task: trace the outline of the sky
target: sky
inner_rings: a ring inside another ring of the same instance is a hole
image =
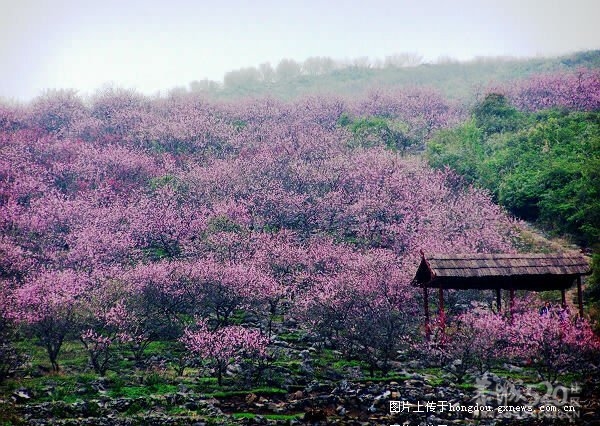
[[[465,60],[480,56],[553,56],[577,51],[600,48],[600,0],[372,0],[368,1],[308,0],[223,0],[217,1],[195,0],[0,0],[0,98],[28,101],[48,89],[72,88],[87,95],[108,84],[152,94],[203,79],[221,81],[227,71],[269,62],[275,67],[282,58],[289,58],[300,61],[312,56],[327,56],[339,60],[367,57],[373,60],[399,53],[415,52],[429,62],[444,56]]]

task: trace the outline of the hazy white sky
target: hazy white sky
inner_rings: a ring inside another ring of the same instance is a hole
[[[151,93],[205,78],[221,81],[224,73],[231,70],[271,61],[274,67],[283,57],[301,61],[310,56],[328,56],[337,59],[364,57],[374,59],[401,52],[416,52],[431,61],[445,54],[462,60],[477,56],[519,56],[552,55],[600,47],[600,0],[372,0],[368,1],[306,0],[302,1],[268,0],[223,0],[217,1],[195,0],[142,1],[114,0],[0,0],[0,97],[27,99],[37,95],[45,88],[74,88],[88,94],[106,82]]]

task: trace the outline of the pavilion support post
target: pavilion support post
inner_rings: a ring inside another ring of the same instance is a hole
[[[497,312],[500,313],[501,311],[501,290],[502,289],[498,288],[496,290],[496,300]]]
[[[580,318],[583,318],[583,304],[582,289],[582,285],[581,276],[577,276],[577,286],[578,298],[579,314]]]
[[[445,331],[445,323],[444,302],[443,289],[440,285],[439,292],[439,315],[441,331],[443,334]]]
[[[428,292],[428,288],[424,285],[423,290],[424,307],[425,321],[425,332],[426,340],[429,340],[431,332],[430,327],[429,305]]]
[[[561,289],[561,303],[562,309],[566,309],[567,306],[566,301],[566,291],[563,287],[563,289]]]
[[[509,309],[510,315],[512,318],[514,307],[514,290],[512,287],[509,291],[510,297],[510,305]]]

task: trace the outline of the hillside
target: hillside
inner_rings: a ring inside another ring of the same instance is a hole
[[[428,144],[441,152],[463,143],[462,134],[475,135],[471,143],[488,143],[484,135],[500,133],[506,137],[553,119],[566,132],[579,133],[576,146],[596,137],[600,74],[594,69],[537,75],[505,87],[506,94],[492,94],[474,109],[431,88],[382,88],[352,97],[316,95],[285,101],[269,97],[230,101],[210,99],[198,93],[149,98],[129,90],[107,89],[85,100],[72,91],[50,91],[26,105],[0,107],[0,422],[7,424],[273,424],[326,423],[354,425],[411,421],[415,418],[391,402],[403,400],[408,406],[441,400],[449,405],[418,420],[493,425],[500,419],[531,425],[597,421],[600,390],[597,376],[600,342],[587,318],[578,318],[557,306],[540,315],[543,300],[534,294],[519,294],[509,310],[496,311],[492,292],[446,291],[446,307],[431,299],[431,334],[423,328],[423,292],[412,283],[422,250],[427,253],[507,253],[539,249],[525,240],[522,225],[495,202],[494,193],[478,184],[475,172],[446,167],[446,156],[432,169],[419,154]],[[562,407],[580,401],[572,412],[540,413],[541,407]],[[475,400],[490,413],[472,413]],[[583,161],[597,151],[582,152]],[[468,148],[457,152],[478,153]]]
[[[580,69],[600,69],[600,51],[587,51],[565,56],[550,58],[513,59],[509,58],[480,58],[465,62],[449,60],[436,63],[422,63],[416,62],[408,66],[401,63],[384,66],[359,62],[355,64],[336,63],[332,58],[309,58],[303,63],[294,63],[293,71],[279,74],[272,67],[268,73],[261,67],[251,67],[227,73],[224,84],[209,81],[191,82],[189,90],[219,99],[234,99],[242,97],[271,96],[288,100],[311,94],[330,94],[352,97],[362,95],[375,88],[383,89],[392,88],[425,87],[434,88],[451,99],[467,101],[471,101],[477,96],[481,96],[491,85],[500,84],[510,81],[526,79],[535,75],[560,72],[574,72]],[[322,67],[315,67],[315,62],[322,63]],[[284,60],[285,64],[294,61]]]

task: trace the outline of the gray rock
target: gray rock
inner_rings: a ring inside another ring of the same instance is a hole
[[[89,392],[89,388],[82,386],[81,387],[77,387],[75,390],[75,394],[79,395],[83,395],[88,393]]]
[[[314,369],[310,361],[305,359],[301,363],[299,369],[300,373],[304,375],[310,376],[314,375]]]
[[[423,383],[422,379],[411,379],[405,381],[405,386],[409,387],[418,388],[422,388],[424,385],[424,381]]]
[[[21,388],[17,390],[11,395],[11,396],[14,402],[19,403],[23,403],[29,401],[32,397],[31,391],[25,388]]]
[[[409,361],[407,364],[409,368],[414,369],[416,369],[420,367],[421,363],[418,361],[416,361],[412,360],[414,361]]]
[[[240,364],[236,363],[234,364],[232,364],[227,367],[226,374],[232,376],[230,375],[235,375],[240,374],[243,370]]]

